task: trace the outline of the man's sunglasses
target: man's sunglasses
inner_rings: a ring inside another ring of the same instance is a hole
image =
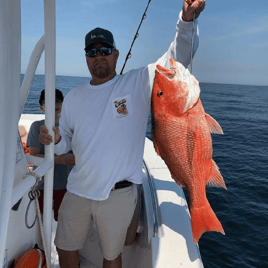
[[[94,48],[86,50],[86,55],[89,57],[95,57],[97,56],[97,52],[101,52],[99,53],[103,56],[107,56],[111,54],[112,54],[114,48],[102,47],[98,48]]]

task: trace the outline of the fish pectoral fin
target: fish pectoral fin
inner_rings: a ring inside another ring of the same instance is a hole
[[[216,134],[223,134],[223,132],[220,126],[217,121],[208,114],[206,112],[205,117],[207,122],[211,133]]]
[[[226,189],[227,189],[223,178],[216,163],[212,160],[213,161],[213,165],[212,168],[211,173],[207,181],[207,185],[210,186],[218,187],[222,187]]]
[[[196,114],[191,112],[192,113],[189,113],[187,114],[188,118],[187,117],[188,125],[188,133],[190,129],[191,132],[193,136],[194,135],[195,135],[197,131],[197,118]]]

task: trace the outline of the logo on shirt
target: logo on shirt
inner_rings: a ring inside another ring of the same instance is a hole
[[[131,96],[129,95],[127,95],[127,96],[113,100],[113,105],[114,115],[116,119],[119,119],[127,116],[131,114],[132,112],[131,100]]]
[[[127,115],[128,113],[128,111],[126,103],[126,99],[121,99],[123,100],[117,101],[114,102],[115,106],[116,110],[117,108],[117,113],[123,115]]]

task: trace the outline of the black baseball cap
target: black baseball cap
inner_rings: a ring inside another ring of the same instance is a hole
[[[55,89],[55,102],[58,103],[62,103],[64,99],[64,97],[62,93],[59,89]],[[46,89],[42,90],[41,95],[40,93],[39,104],[42,105],[44,100],[45,100],[45,90]]]
[[[117,48],[116,47],[113,35],[110,31],[98,27],[89,32],[85,37],[85,50],[91,45],[95,43],[104,43],[109,45],[110,47],[115,48]]]

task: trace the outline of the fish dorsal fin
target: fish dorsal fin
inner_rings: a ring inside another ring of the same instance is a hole
[[[207,181],[207,185],[209,186],[220,187],[224,187],[222,188],[228,189],[227,188],[223,179],[222,175],[221,175],[218,167],[216,163],[212,160],[213,162],[211,173]]]
[[[211,133],[216,134],[223,134],[223,132],[220,126],[217,121],[208,114],[205,114],[205,117],[209,127]]]

